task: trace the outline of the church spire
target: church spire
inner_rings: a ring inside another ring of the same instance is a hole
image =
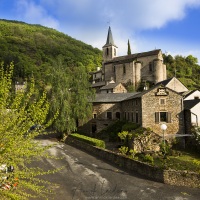
[[[103,57],[104,61],[112,60],[115,57],[117,57],[117,48],[118,48],[114,43],[114,42],[110,26],[109,26],[107,38],[106,43],[103,47]]]
[[[111,45],[116,46],[114,43],[113,37],[112,34],[111,27],[109,26],[107,38],[106,44],[103,46],[110,46]]]
[[[106,45],[114,45],[114,42],[111,29],[110,26],[109,26],[107,38]]]

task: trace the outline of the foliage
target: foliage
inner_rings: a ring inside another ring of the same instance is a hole
[[[12,187],[8,190],[0,190],[0,199],[21,199],[19,200],[42,197],[50,192],[43,186],[50,184],[37,177],[39,175],[47,174],[53,172],[44,172],[42,169],[30,167],[30,163],[34,160],[38,160],[45,155],[44,151],[48,148],[41,145],[34,138],[40,134],[44,134],[43,130],[51,124],[51,121],[46,122],[46,117],[50,106],[46,98],[46,94],[45,91],[39,99],[35,87],[33,79],[29,84],[26,85],[26,90],[24,91],[13,92],[12,87],[12,79],[14,67],[12,63],[6,67],[6,71],[4,71],[3,63],[0,68],[0,110],[1,108],[0,117],[0,166],[4,165],[14,167],[14,171],[8,175],[4,171],[0,171],[0,185],[2,186],[6,183],[10,185],[18,183],[16,190]],[[26,134],[33,124],[40,124],[42,128],[31,131],[31,134]],[[7,175],[8,179],[8,180],[1,179]]]
[[[92,99],[94,95],[94,91],[90,87],[88,80],[89,79],[84,66],[65,67],[63,59],[65,59],[60,55],[52,64],[53,64],[50,70],[48,81],[46,84],[48,89],[48,97],[51,103],[50,107],[50,111],[49,118],[50,118],[54,115],[56,111],[59,111],[59,115],[53,124],[53,128],[59,132],[67,132],[67,134],[72,133],[70,132],[75,131],[79,123],[83,124],[88,118],[92,113],[92,105],[88,101],[88,99]]]
[[[116,141],[120,138],[118,138],[118,133],[121,132],[123,125],[127,122],[123,121],[117,121],[115,122],[104,129],[105,130],[100,131],[98,135],[99,135],[99,138],[104,138],[108,137],[109,139],[109,141]]]
[[[140,125],[135,123],[129,122],[127,122],[127,123],[123,125],[122,130],[123,131],[128,131],[129,132],[134,130],[138,128]]]
[[[98,49],[84,43],[80,41],[76,40],[69,36],[56,30],[38,25],[32,25],[21,22],[16,21],[0,20],[0,60],[4,61],[5,65],[7,65],[13,61],[15,65],[14,74],[14,80],[19,82],[34,75],[35,79],[37,80],[37,84],[42,84],[44,80],[45,75],[49,73],[49,69],[51,65],[51,61],[55,59],[57,56],[62,55],[64,59],[64,66],[72,66],[75,64],[80,63],[87,68],[87,72],[96,69],[96,67],[101,65],[102,57],[102,52]]]
[[[167,73],[168,78],[170,78],[176,76],[187,88],[191,90],[194,89],[198,89],[200,88],[199,84],[200,80],[200,65],[198,65],[198,59],[192,56],[193,55],[189,55],[186,57],[184,57],[180,55],[175,56],[174,59],[171,55],[167,55],[163,54],[164,62],[166,64],[167,70],[168,75]]]
[[[128,41],[128,46],[127,55],[131,55],[131,49],[129,39]]]
[[[127,155],[128,151],[128,147],[124,146],[122,146],[118,149],[119,151],[122,155]]]
[[[100,139],[93,138],[83,135],[76,133],[74,133],[69,136],[71,137],[87,143],[91,145],[103,148],[105,148],[105,142],[102,140],[98,140]]]
[[[146,162],[151,163],[149,164],[154,164],[154,159],[151,155],[147,154],[143,157],[143,161]]]

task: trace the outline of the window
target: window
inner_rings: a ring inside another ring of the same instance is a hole
[[[131,115],[132,113],[132,122],[134,122],[134,115],[132,111]]]
[[[127,119],[129,122],[129,112],[127,113],[128,117],[127,115]]]
[[[97,125],[96,124],[92,124],[92,133],[95,133],[97,130]]]
[[[106,48],[106,54],[108,57],[109,53],[109,48]]]
[[[126,112],[124,112],[124,118],[126,121]]]
[[[171,123],[171,113],[167,112],[156,112],[155,115],[155,121],[156,123],[163,122]]]
[[[112,112],[107,112],[107,119],[112,119]]]
[[[96,119],[97,118],[97,114],[93,114],[93,118]]]
[[[139,121],[138,112],[136,112],[135,115],[135,122],[138,123]]]
[[[195,96],[194,99],[199,99],[199,96]]]
[[[116,119],[120,119],[120,112],[116,112]]]
[[[113,72],[117,71],[116,70],[114,65],[113,68]]]
[[[166,99],[160,99],[160,105],[165,105],[166,103]]]
[[[138,100],[136,98],[135,103],[135,105],[138,105]]]
[[[126,71],[126,67],[124,63],[123,65],[123,72],[125,75]]]
[[[149,70],[150,72],[153,71],[153,66],[151,62],[149,64]]]

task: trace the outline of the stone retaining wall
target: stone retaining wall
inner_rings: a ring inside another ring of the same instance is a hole
[[[200,174],[192,172],[185,171],[167,170],[163,170],[159,168],[151,166],[147,164],[127,158],[127,157],[114,153],[114,152],[89,145],[88,144],[75,139],[68,136],[65,143],[73,146],[86,151],[91,154],[99,157],[105,160],[115,164],[127,170],[133,171],[139,174],[156,181],[169,184],[171,185],[184,186],[200,188]]]

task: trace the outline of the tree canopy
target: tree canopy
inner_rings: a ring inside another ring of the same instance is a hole
[[[13,199],[17,200],[30,199],[30,197],[34,197],[38,200],[38,196],[42,196],[48,193],[43,184],[49,184],[41,180],[37,176],[50,172],[45,172],[41,169],[35,168],[30,166],[31,161],[41,158],[38,156],[45,156],[44,152],[47,147],[44,147],[34,139],[36,136],[40,135],[43,130],[51,124],[51,121],[47,121],[47,115],[49,111],[50,104],[47,100],[45,91],[40,98],[37,98],[38,91],[35,87],[33,79],[27,86],[25,90],[15,92],[12,87],[13,65],[13,64],[7,67],[5,72],[2,64],[0,67],[0,82],[1,86],[0,91],[0,133],[0,199]],[[30,127],[37,124],[38,125],[38,129],[31,130]],[[9,167],[14,169],[10,173],[6,173]]]
[[[176,55],[174,58],[170,55],[163,55],[164,61],[164,64],[165,62],[167,68],[168,78],[175,76],[189,89],[200,89],[200,66],[198,63],[198,59],[195,57],[191,55],[184,57],[180,55]]]

